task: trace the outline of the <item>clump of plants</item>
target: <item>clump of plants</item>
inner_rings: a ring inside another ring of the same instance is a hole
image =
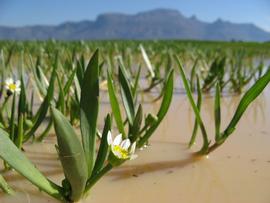
[[[261,94],[265,87],[269,84],[270,80],[270,66],[268,69],[246,92],[241,99],[237,108],[231,120],[223,132],[220,128],[221,124],[221,90],[219,80],[215,86],[215,103],[214,107],[215,129],[215,140],[211,143],[202,117],[200,113],[201,106],[202,100],[202,96],[199,77],[197,75],[197,90],[198,96],[196,104],[191,91],[189,83],[184,72],[183,67],[178,57],[175,55],[174,57],[177,63],[183,83],[185,89],[187,94],[188,99],[194,112],[196,118],[192,135],[191,139],[189,143],[189,148],[193,145],[196,139],[197,135],[198,128],[200,128],[203,140],[203,145],[199,153],[204,155],[210,153],[223,144],[234,131],[239,121],[251,103]]]
[[[125,117],[121,114],[117,91],[110,69],[107,71],[108,89],[112,110],[112,114],[107,114],[104,123],[104,127],[99,136],[97,125],[97,121],[99,110],[99,83],[100,73],[99,54],[98,49],[93,55],[88,64],[83,72],[82,82],[80,88],[79,122],[80,130],[80,139],[69,119],[63,113],[63,109],[54,100],[50,100],[49,106],[57,139],[56,149],[64,172],[65,177],[60,184],[54,183],[40,172],[14,143],[10,136],[10,131],[0,128],[0,156],[10,167],[23,176],[42,191],[63,202],[74,202],[78,201],[86,196],[97,181],[113,168],[118,166],[129,160],[136,158],[136,148],[144,146],[157,128],[168,111],[172,99],[173,91],[173,70],[169,71],[167,75],[163,90],[163,97],[161,105],[157,115],[148,114],[144,117],[142,104],[137,104],[136,95],[136,91],[131,80],[127,75],[120,63],[118,75],[119,89],[125,111]],[[13,192],[1,175],[0,177],[0,186],[4,192],[12,194]],[[120,134],[113,138],[111,131],[113,123],[114,118],[118,130]],[[55,67],[52,78],[57,77],[57,72]],[[48,91],[54,82],[51,78]],[[59,94],[64,94],[60,89]]]

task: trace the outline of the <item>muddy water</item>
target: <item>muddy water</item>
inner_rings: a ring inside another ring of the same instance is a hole
[[[185,96],[181,94],[176,94],[168,115],[152,138],[150,146],[144,150],[137,152],[139,156],[136,160],[128,162],[124,165],[112,171],[96,184],[88,198],[81,203],[103,203],[107,202],[130,203],[146,202],[151,203],[179,202],[190,203],[270,203],[270,124],[270,88],[267,89],[245,114],[237,129],[224,145],[219,148],[207,158],[193,158],[192,153],[200,148],[200,138],[193,149],[187,149],[187,144],[192,132],[194,117]],[[41,170],[54,181],[59,182],[63,178],[61,168],[54,149],[55,138],[51,136],[43,144],[27,145],[26,154],[36,165]],[[0,194],[0,203],[25,203],[32,202],[37,203],[58,202],[38,190],[20,176],[14,173],[10,173],[5,176],[18,192],[16,196],[12,197]],[[239,101],[239,97],[224,97],[222,101],[222,126],[225,127],[232,115]],[[214,132],[213,107],[213,100],[210,96],[204,100],[202,112],[207,124],[208,133],[213,136]],[[160,103],[152,104],[146,102],[145,107],[148,111],[157,112]],[[105,100],[101,108],[104,114],[109,109],[109,105]],[[149,101],[154,98],[147,96],[142,99]]]

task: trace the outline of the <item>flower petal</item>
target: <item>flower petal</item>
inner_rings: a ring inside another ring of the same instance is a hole
[[[5,84],[8,85],[15,83],[14,82],[12,78],[8,78],[5,80]]]
[[[112,140],[112,136],[111,131],[108,131],[107,138],[107,142],[109,146],[112,145],[113,141]]]
[[[22,89],[17,87],[15,90],[16,93],[20,93],[21,90]]]
[[[120,134],[116,136],[113,142],[113,145],[120,145],[120,144],[122,141],[122,134]]]
[[[130,148],[131,143],[129,139],[125,139],[120,145],[120,147],[124,149],[124,150],[128,150],[129,146]]]
[[[19,81],[18,79],[15,83],[16,86],[19,87],[20,87],[21,83],[20,79]]]
[[[136,149],[136,142],[134,142],[131,146],[130,150],[130,154],[134,154]]]
[[[121,153],[120,152],[116,150],[112,150],[113,154],[119,159],[122,159],[123,158]]]

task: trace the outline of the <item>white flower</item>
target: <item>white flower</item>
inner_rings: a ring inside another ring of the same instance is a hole
[[[137,156],[135,153],[136,146],[136,142],[134,142],[131,146],[131,143],[129,139],[122,140],[122,134],[117,135],[113,141],[112,136],[112,135],[110,131],[109,131],[107,136],[107,140],[108,144],[109,145],[114,156],[121,160],[126,160],[130,159],[131,160],[136,158]]]
[[[20,80],[17,80],[15,83],[14,80],[11,78],[9,78],[5,80],[5,89],[11,92],[12,93],[16,93],[14,92],[19,93],[20,93],[21,89],[20,87],[21,83]]]

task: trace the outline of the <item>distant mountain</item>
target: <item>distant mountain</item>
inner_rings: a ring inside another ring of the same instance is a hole
[[[64,40],[95,39],[187,39],[210,40],[218,40],[227,41],[232,40],[255,41],[270,41],[270,33],[263,30],[252,24],[239,24],[233,23],[219,19],[212,23],[203,22],[199,20],[194,16],[188,18],[184,16],[177,10],[165,9],[157,9],[151,11],[141,12],[134,15],[130,15],[118,13],[110,13],[99,15],[95,21],[68,22],[55,26],[34,26],[14,27],[0,26],[0,39],[31,40],[35,39],[42,40],[51,39],[51,38]]]

